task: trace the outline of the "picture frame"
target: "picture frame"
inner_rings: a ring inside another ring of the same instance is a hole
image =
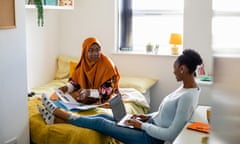
[[[0,0],[0,29],[7,29],[16,28],[15,10],[15,0]]]
[[[196,75],[198,78],[207,77],[208,75],[205,69],[204,64],[200,64],[202,65],[197,66],[196,73]]]

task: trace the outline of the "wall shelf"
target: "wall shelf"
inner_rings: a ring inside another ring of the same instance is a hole
[[[58,9],[62,10],[60,9],[65,10],[73,10],[74,8],[74,6],[58,6],[48,5],[44,5],[43,8],[46,9]],[[28,9],[34,9],[37,7],[34,5],[27,5],[26,3],[25,8]]]
[[[70,10],[74,9],[74,0],[54,0],[56,1],[50,0],[42,0],[44,5],[43,8],[46,9],[57,9]],[[34,9],[37,7],[33,4],[32,3],[34,2],[28,2],[33,0],[25,0],[25,8],[28,9]],[[27,4],[30,3],[32,4]]]

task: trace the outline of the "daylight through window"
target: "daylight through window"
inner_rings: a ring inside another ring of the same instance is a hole
[[[169,41],[171,33],[178,33],[183,34],[183,11],[184,1],[182,0],[124,0],[120,0],[119,9],[119,44],[120,50],[125,50],[137,52],[146,52],[146,44],[151,43],[154,47],[159,44],[159,49],[163,51],[169,51],[170,47]]]
[[[240,32],[240,27],[239,29],[240,23],[240,11],[239,7],[240,5],[240,1],[238,0],[229,0],[227,1],[213,0],[213,10],[214,14],[212,24],[212,42],[213,48],[215,52],[222,52],[227,53],[236,52],[240,52],[240,47],[239,38],[238,36]]]

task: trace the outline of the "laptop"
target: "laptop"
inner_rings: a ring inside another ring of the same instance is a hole
[[[132,115],[131,114],[127,114],[123,103],[121,94],[118,94],[118,95],[112,98],[109,103],[111,107],[113,115],[114,118],[117,124],[117,125],[126,127],[133,128],[133,126],[130,126],[126,124],[125,123],[126,120],[131,118]]]

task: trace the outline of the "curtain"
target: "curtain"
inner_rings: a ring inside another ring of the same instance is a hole
[[[132,0],[119,0],[120,4],[119,2],[119,44],[120,50],[131,50],[132,48]]]

